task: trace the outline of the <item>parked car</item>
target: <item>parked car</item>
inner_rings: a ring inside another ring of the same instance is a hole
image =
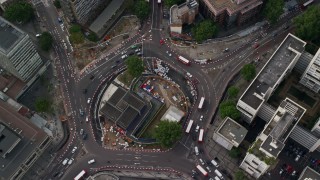
[[[82,135],[84,131],[82,128],[80,131],[80,135]]]
[[[136,53],[141,51],[141,49],[139,48],[135,50]]]
[[[202,114],[200,117],[200,121],[202,121],[204,116]]]
[[[73,152],[74,154],[77,149],[76,145],[72,150],[72,154]]]
[[[202,165],[205,165],[204,161],[200,158],[199,160]]]
[[[195,131],[196,132],[198,132],[200,127],[201,126],[197,125]]]
[[[73,163],[74,159],[75,158],[72,158],[68,161],[68,165],[71,165]]]
[[[301,156],[298,154],[295,159],[296,162],[298,162]]]
[[[124,54],[126,55],[121,56],[121,59],[124,59],[128,57],[128,55]]]
[[[91,100],[91,98],[88,98],[87,103],[88,104],[90,104]]]
[[[61,163],[64,165],[66,165],[69,159],[67,158]]]

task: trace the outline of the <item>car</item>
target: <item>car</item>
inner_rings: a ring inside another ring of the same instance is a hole
[[[162,45],[164,44],[164,40],[162,38],[160,41],[161,46]]]
[[[190,78],[194,77],[188,72],[185,74]]]
[[[114,62],[119,63],[120,63],[120,60],[117,60]]]
[[[280,169],[279,173],[280,175],[283,174],[284,170],[285,169]]]
[[[88,161],[88,164],[92,164],[95,163],[95,159],[92,159]]]
[[[215,160],[211,160],[210,164],[211,162],[213,166],[214,164],[215,167],[219,167],[219,165]]]
[[[62,19],[59,17],[58,16],[58,21],[59,23],[63,23]]]
[[[296,170],[295,172],[294,170],[291,175],[294,176],[298,175],[297,174]]]
[[[79,108],[79,112],[82,117],[84,115],[84,111],[80,109]]]
[[[76,145],[72,150],[72,154],[73,152],[74,154],[77,149]]]
[[[57,175],[61,172],[57,172],[53,174],[53,177],[59,176]]]
[[[256,42],[253,46],[254,49],[258,48],[259,46],[258,42],[257,44]]]
[[[200,158],[199,160],[202,165],[205,165],[204,161]]]
[[[91,98],[88,98],[87,103],[88,104],[90,104],[91,100]]]
[[[89,119],[87,115],[86,120],[86,122],[89,122]]]
[[[192,174],[197,174],[197,171],[193,169],[192,172]]]
[[[133,45],[129,48],[133,49],[137,48],[137,45]]]
[[[82,128],[80,131],[80,135],[81,135],[85,132],[84,131]]]
[[[68,161],[68,165],[71,165],[73,163],[74,159],[75,158],[72,158]]]
[[[121,56],[121,59],[124,59],[128,57],[128,55],[124,54],[126,55]]]
[[[295,159],[296,162],[298,162],[301,156],[298,154]]]
[[[127,54],[130,56],[130,55],[134,55],[134,53],[135,52],[131,51]]]
[[[139,48],[135,50],[136,53],[141,51],[141,49]]]
[[[93,74],[90,78],[90,80],[94,79],[95,77]]]
[[[197,124],[195,131],[196,132],[198,132],[200,128],[199,124],[198,126]]]
[[[172,54],[171,53],[168,54],[171,58]]]
[[[205,168],[209,171],[207,172],[211,172],[211,170],[209,166],[208,166]]]
[[[87,133],[85,133],[82,135],[82,139],[85,140],[87,139]]]
[[[64,172],[60,172],[58,176],[57,175],[58,178],[63,177],[61,176],[65,173]]]
[[[228,52],[229,50],[229,48],[226,48],[222,51],[224,52]]]
[[[69,159],[67,158],[61,163],[64,165],[66,165]]]
[[[40,37],[42,35],[40,34],[36,34],[36,37]]]
[[[117,66],[118,65],[114,65],[110,67],[113,69],[117,67]]]
[[[144,55],[142,54],[144,53],[139,52],[135,55],[140,56]]]
[[[126,54],[128,52],[126,51],[122,51],[121,54],[122,55]]]
[[[200,121],[204,120],[203,119],[203,115],[200,116]]]

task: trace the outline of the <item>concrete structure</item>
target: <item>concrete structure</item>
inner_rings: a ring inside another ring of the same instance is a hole
[[[61,0],[62,8],[67,18],[71,21],[75,21],[82,25],[85,25],[92,19],[95,14],[100,14],[100,13],[96,11],[103,2],[104,4],[103,0]],[[107,0],[109,1],[111,0]]]
[[[296,126],[299,121],[306,111],[306,109],[296,103],[288,98],[286,98],[279,106],[275,112],[271,120],[265,125],[264,129],[258,137],[256,141],[248,151],[246,156],[242,162],[240,167],[252,176],[258,178],[266,172],[269,166],[266,162],[273,158],[276,159],[284,147],[287,140],[292,131]]]
[[[121,6],[123,6],[124,0],[115,0],[117,1],[112,1],[108,6],[97,18],[90,26],[89,29],[95,33],[100,37],[107,31],[113,23],[110,22],[110,20],[117,19],[117,18],[113,16],[116,14],[119,9],[121,9]]]
[[[229,117],[226,117],[224,121],[221,124],[216,130],[214,133],[213,138],[216,142],[225,148],[231,151],[232,147],[238,147],[245,137],[248,131],[247,129],[246,129],[238,123]]]
[[[185,113],[176,107],[172,105],[171,105],[161,118],[161,120],[168,120],[174,122],[180,122],[180,120],[184,117]]]
[[[216,22],[223,25],[228,26],[233,25],[231,24],[241,25],[253,19],[256,15],[260,13],[263,2],[262,0],[199,0],[200,6],[200,12],[205,16],[212,19]]]
[[[282,81],[291,71],[300,57],[304,50],[305,42],[291,34],[288,34],[286,37],[261,70],[244,93],[240,98],[237,104],[237,109],[243,114],[243,118],[246,122],[251,123],[256,116],[263,103],[267,101],[274,91]]]
[[[316,54],[312,59],[307,68],[303,74],[301,78],[300,83],[307,87],[316,93],[319,93],[320,89],[320,50],[319,48]]]
[[[306,167],[305,167],[303,171],[301,173],[298,179],[299,180],[319,180],[320,178],[320,174],[308,166]]]
[[[35,126],[25,117],[19,112],[15,111],[12,107],[2,100],[0,100],[0,147],[2,151],[0,161],[0,179],[6,179],[10,180],[23,179],[24,174],[32,167],[35,162],[42,154],[51,143],[51,138],[45,133],[41,130]]]
[[[1,61],[0,62],[0,66],[18,78],[25,82],[31,79],[38,74],[39,69],[42,67],[43,63],[33,44],[28,35],[19,29],[9,22],[4,19],[0,17],[0,57]]]
[[[170,9],[170,31],[173,32],[182,34],[182,25],[185,24],[191,24],[194,22],[195,18],[195,17],[198,13],[198,9],[199,5],[198,5],[197,1],[193,0],[187,0],[186,2],[178,6],[177,5],[173,5]]]

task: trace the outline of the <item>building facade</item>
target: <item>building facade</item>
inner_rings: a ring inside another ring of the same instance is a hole
[[[4,19],[0,17],[0,40],[1,38],[0,45],[0,66],[18,78],[25,82],[32,78],[38,71],[42,66],[43,62],[40,56],[37,52],[29,36],[24,32],[19,29],[9,22]]]
[[[319,93],[320,89],[320,50],[319,48],[316,54],[312,59],[307,68],[303,74],[301,78],[300,83],[307,87],[316,93]]]
[[[251,20],[257,16],[260,12],[263,4],[263,0],[218,0],[220,1],[212,0],[199,0],[200,7],[200,12],[202,12],[202,14],[208,18],[210,18],[216,22],[222,25],[229,26],[234,24],[239,26]]]

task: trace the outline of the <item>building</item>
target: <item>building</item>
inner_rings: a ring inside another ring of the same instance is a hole
[[[260,109],[266,101],[267,101],[274,91],[282,81],[291,71],[300,57],[304,50],[305,42],[289,33],[264,66],[240,98],[237,103],[237,108],[242,114],[245,121],[249,123],[256,117]]]
[[[235,121],[229,117],[226,117],[224,120],[216,130],[214,133],[213,138],[216,142],[225,148],[229,150],[233,149],[231,148],[234,147],[238,147],[240,144],[244,139],[248,131],[248,130]]]
[[[26,33],[22,31],[6,20],[0,17],[0,57],[1,61],[0,62],[0,66],[18,78],[25,82],[31,79],[38,73],[43,64],[43,62],[36,50],[30,38]]]
[[[180,120],[184,117],[185,113],[176,107],[172,105],[171,105],[161,118],[161,120],[167,120],[173,122],[180,122]]]
[[[64,13],[69,20],[70,21],[75,21],[82,25],[85,25],[93,19],[96,14],[100,14],[101,10],[99,13],[97,10],[104,2],[103,0],[61,0],[62,8],[64,12]],[[105,2],[109,2],[112,0],[109,0]]]
[[[178,6],[179,5],[173,5],[170,9],[170,31],[173,32],[182,34],[182,28],[183,24],[191,24],[193,23],[198,12],[199,5],[198,5],[197,1],[193,0],[187,0],[186,2]]]
[[[2,100],[0,100],[0,141],[1,155],[0,162],[1,166],[0,171],[0,179],[6,179],[11,180],[22,179],[24,175],[33,165],[51,143],[51,138],[47,134],[37,127],[31,123],[29,119],[25,117],[20,113],[14,110],[12,107]]]
[[[306,167],[305,167],[303,171],[301,173],[298,179],[299,180],[319,180],[320,178],[320,174],[308,166]]]
[[[288,138],[292,131],[296,126],[299,121],[304,114],[306,109],[296,103],[287,97],[279,106],[271,119],[265,126],[263,130],[257,138],[255,142],[248,151],[240,166],[244,170],[253,177],[258,178],[266,172],[269,167],[273,158],[275,160],[283,149]]]
[[[312,59],[307,68],[303,74],[301,78],[300,83],[307,87],[316,93],[319,93],[320,87],[320,50],[319,48],[316,54]]]
[[[107,30],[111,28],[111,27],[117,19],[118,19],[116,15],[120,16],[123,12],[125,8],[124,7],[124,1],[126,0],[113,0],[108,6],[94,21],[90,26],[89,29],[95,33],[98,35],[96,36],[102,37],[107,31]]]
[[[240,25],[241,25],[253,19],[256,15],[260,14],[261,9],[263,4],[263,0],[199,0],[200,7],[200,12],[205,16],[212,19],[216,22],[222,25],[229,26],[233,24]]]

